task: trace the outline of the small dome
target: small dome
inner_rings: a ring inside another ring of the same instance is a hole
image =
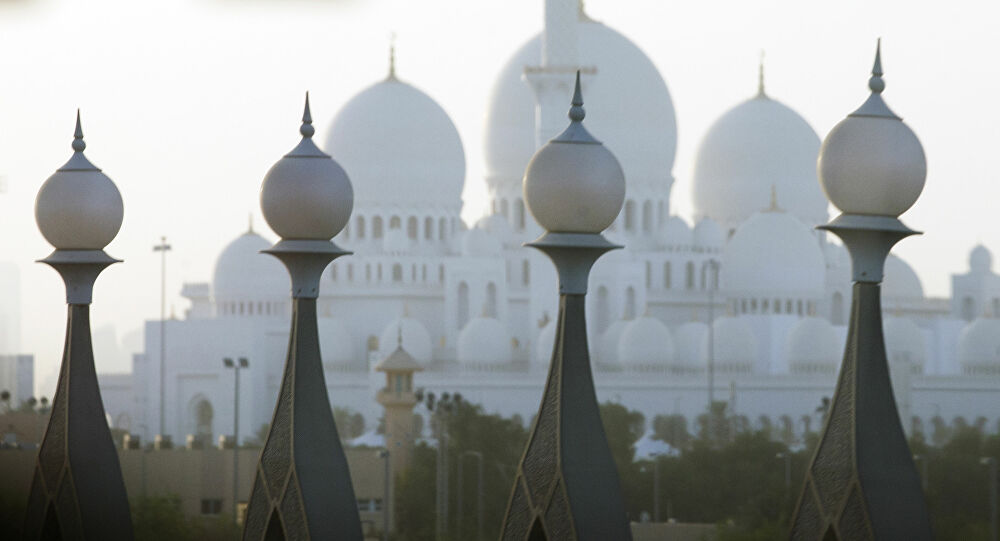
[[[968,324],[961,332],[959,336],[958,359],[964,370],[973,373],[987,371],[1000,372],[1000,319],[980,317]]]
[[[436,101],[415,87],[392,76],[359,92],[340,109],[330,125],[325,147],[350,173],[358,206],[381,206],[397,204],[409,208],[431,205],[456,210],[460,209],[466,166],[464,150],[459,134],[449,116]]]
[[[622,169],[614,155],[588,132],[582,123],[585,116],[580,88],[580,76],[578,71],[575,91],[569,115],[571,122],[564,132],[544,145],[532,158],[525,171],[523,189],[526,205],[539,224],[548,231],[566,233],[600,233],[616,219],[624,203],[625,181]]]
[[[428,364],[432,357],[432,345],[429,333],[424,325],[414,318],[407,316],[402,316],[391,321],[383,330],[379,338],[379,358],[387,358],[400,344],[400,328],[401,330],[401,344],[404,350],[420,363],[424,365]]]
[[[464,256],[477,257],[495,257],[500,256],[502,249],[500,241],[497,237],[482,229],[477,226],[465,232],[462,236],[462,243],[461,251]]]
[[[627,323],[622,331],[617,348],[617,360],[624,366],[642,369],[664,369],[674,362],[674,346],[669,329],[660,320],[650,316],[642,316]]]
[[[713,327],[713,364],[719,372],[750,372],[755,364],[758,352],[758,344],[755,336],[746,321],[740,318],[727,316],[715,320]]]
[[[342,366],[351,364],[356,360],[353,347],[354,341],[344,321],[336,318],[319,318],[317,322],[321,356],[324,366]]]
[[[677,328],[674,334],[676,364],[680,367],[699,370],[703,370],[707,366],[708,324],[696,321],[692,321],[683,324]]]
[[[879,52],[877,52],[869,87],[872,93],[862,106],[834,127],[822,143],[817,168],[822,188],[831,202],[845,213],[876,215],[899,216],[916,202],[925,184],[927,169],[926,158],[920,141],[911,129],[887,107],[881,96],[884,86]]]
[[[661,236],[663,246],[670,247],[682,247],[691,246],[693,239],[691,228],[684,219],[678,216],[670,216],[663,225]]]
[[[975,247],[970,253],[969,262],[970,271],[981,274],[989,273],[992,269],[992,255],[986,247],[981,244]]]
[[[536,364],[547,366],[551,360],[553,352],[556,327],[556,320],[552,319],[540,330],[534,352],[534,360]]]
[[[882,297],[888,299],[921,299],[924,295],[922,285],[918,276],[909,264],[899,257],[890,253],[884,267],[884,277],[882,285]]]
[[[480,366],[490,366],[503,365],[509,363],[512,357],[510,336],[503,324],[495,318],[489,317],[478,317],[470,320],[461,331],[457,340],[457,355],[459,363]]]
[[[807,226],[790,214],[782,212],[760,212],[752,216],[737,229],[723,250],[721,270],[721,286],[732,295],[751,296],[779,294],[783,297],[792,298],[819,299],[825,291],[825,260],[817,238]]]
[[[45,181],[37,194],[35,204],[35,218],[40,231],[47,241],[57,249],[68,250],[102,250],[118,235],[123,219],[123,203],[121,195],[114,182],[90,162],[83,153],[86,147],[78,112],[73,147],[74,153],[70,160]]]
[[[887,357],[890,363],[906,362],[911,364],[915,372],[921,372],[926,363],[927,357],[927,345],[923,332],[917,324],[909,318],[897,317],[889,317],[884,320],[883,328]]]
[[[599,355],[599,361],[604,364],[610,365],[614,365],[618,364],[618,345],[622,334],[627,323],[625,320],[616,320],[601,334],[598,351]]]
[[[820,139],[810,125],[795,111],[778,101],[760,94],[729,110],[712,125],[700,144],[695,162],[693,196],[697,216],[711,217],[730,227],[742,222],[759,210],[767,207],[773,189],[779,194],[781,205],[794,216],[811,226],[826,222],[828,203],[817,184],[816,161],[820,146]]]
[[[216,303],[221,302],[266,299],[285,299],[290,293],[290,279],[286,270],[275,257],[260,252],[271,247],[271,243],[253,231],[248,231],[232,241],[222,250],[215,263],[212,287],[212,293]]]
[[[833,326],[826,320],[818,317],[804,317],[794,326],[788,336],[786,344],[786,354],[790,368],[792,372],[812,372],[835,373],[843,355],[844,345]]]
[[[717,249],[722,248],[725,243],[726,236],[721,226],[715,221],[710,218],[702,218],[694,228],[693,239],[694,244],[702,248]]]
[[[353,206],[354,196],[352,185],[344,169],[316,146],[312,139],[314,131],[307,94],[301,130],[302,140],[293,150],[275,163],[265,176],[260,193],[261,208],[268,225],[283,239],[329,240],[343,229],[350,217]]]

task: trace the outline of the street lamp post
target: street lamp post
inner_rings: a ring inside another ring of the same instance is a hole
[[[524,178],[524,196],[529,210],[546,232],[529,245],[548,255],[558,272],[560,297],[553,350],[548,377],[534,425],[519,466],[503,522],[502,539],[628,540],[632,538],[616,467],[602,426],[592,375],[586,334],[585,299],[590,269],[599,257],[610,250],[619,248],[600,235],[619,215],[625,196],[625,178],[617,158],[587,131],[578,72],[567,129],[540,149],[529,162]]]
[[[118,234],[123,220],[123,205],[120,193],[114,183],[87,159],[83,152],[86,148],[78,112],[72,158],[42,185],[36,198],[35,215],[40,232],[56,249],[41,262],[52,266],[65,281],[68,309],[67,332],[57,389],[53,399],[51,417],[38,452],[22,535],[24,539],[133,539],[133,532],[128,501],[118,456],[106,419],[95,368],[90,329],[90,309],[94,283],[104,268],[118,261],[103,250]]]
[[[384,465],[384,474],[383,493],[382,508],[383,514],[382,537],[382,541],[388,541],[390,528],[390,503],[391,499],[390,492],[390,477],[391,473],[390,466],[390,450],[384,449],[378,452],[378,457],[383,459]]]
[[[422,402],[431,414],[432,431],[437,442],[436,458],[435,499],[435,539],[439,540],[443,539],[448,525],[449,474],[448,456],[449,436],[447,428],[447,417],[461,401],[461,394],[457,393],[442,392],[439,399],[433,392],[424,393],[421,389],[416,394],[418,402]]]
[[[160,244],[153,246],[153,252],[160,252],[161,256],[161,303],[159,333],[160,348],[159,371],[159,432],[161,435],[165,434],[165,354],[166,350],[165,341],[165,297],[166,255],[172,248],[166,241],[166,237],[162,236]]]
[[[990,537],[991,541],[998,541],[998,513],[997,509],[998,501],[998,462],[996,458],[992,457],[986,457],[981,459],[981,464],[988,466],[990,489],[989,503],[990,507]]]
[[[223,358],[224,367],[234,369],[234,410],[233,465],[232,469],[233,473],[232,488],[232,510],[234,523],[238,523],[238,490],[239,474],[238,465],[239,455],[239,381],[240,369],[248,368],[248,359],[244,357],[240,357],[235,361],[231,358]]]
[[[266,442],[261,452],[254,484],[248,504],[243,533],[245,540],[270,538],[269,533],[289,539],[313,540],[362,540],[363,536],[357,503],[346,458],[335,423],[326,386],[320,351],[317,324],[317,298],[323,271],[333,259],[349,253],[330,241],[348,222],[353,204],[353,190],[346,172],[312,142],[314,131],[307,94],[299,144],[272,167],[264,179],[260,193],[261,207],[267,223],[282,239],[265,252],[277,258],[286,266],[291,278],[292,316],[289,345],[282,381]]]
[[[910,449],[906,442],[892,390],[882,328],[881,296],[884,262],[893,245],[914,233],[897,218],[917,201],[926,179],[926,158],[917,136],[887,107],[881,95],[885,87],[880,57],[877,51],[869,85],[872,93],[863,105],[832,129],[821,146],[817,168],[824,193],[844,213],[822,228],[839,236],[852,256],[853,299],[844,358],[826,426],[805,477],[791,527],[791,539],[854,538],[931,540],[929,513]]]
[[[463,458],[466,456],[472,456],[477,458],[477,522],[476,541],[481,541],[482,537],[483,509],[483,455],[480,451],[466,450],[459,457],[458,465],[457,498],[456,538],[462,539],[461,530],[461,524],[464,516],[463,509]]]

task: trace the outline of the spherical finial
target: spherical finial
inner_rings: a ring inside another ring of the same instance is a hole
[[[76,125],[74,135],[74,140],[72,143],[72,149],[76,152],[83,152],[86,148],[82,127],[80,111],[79,109],[77,110]]]
[[[123,219],[123,204],[121,195],[114,183],[88,160],[82,153],[85,147],[80,119],[78,112],[73,144],[74,154],[67,163],[53,174],[41,187],[36,198],[35,209],[36,222],[45,239],[57,249],[72,250],[101,250],[114,239],[120,229]]]
[[[569,111],[569,117],[572,122],[578,123],[583,121],[585,117],[585,110],[583,106],[583,102],[580,78],[581,80],[580,71],[577,69],[574,93],[572,100],[572,105]]]
[[[292,151],[274,164],[265,177],[261,189],[261,208],[268,225],[284,239],[313,240],[329,240],[341,231],[349,219],[353,205],[353,189],[346,173],[343,168],[317,147],[311,138],[313,131],[308,95],[300,131],[304,138]]]
[[[879,46],[869,84],[873,92],[863,105],[832,129],[821,146],[817,167],[821,185],[829,200],[844,213],[898,217],[915,203],[922,191],[926,178],[926,158],[920,141],[911,129],[885,105],[880,93],[884,87]]]
[[[541,148],[530,161],[524,176],[523,189],[527,206],[540,225],[550,232],[571,233],[600,233],[614,221],[623,206],[625,192],[624,174],[617,159],[605,146],[591,136],[582,123],[584,116],[579,71],[570,114],[571,123],[564,132]]]
[[[308,90],[306,93],[304,110],[302,120],[302,124],[300,128],[300,133],[303,137],[310,138],[314,135],[315,129],[312,125],[312,121]]]

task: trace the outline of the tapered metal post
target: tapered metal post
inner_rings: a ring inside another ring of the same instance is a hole
[[[341,445],[327,393],[318,340],[316,302],[322,270],[335,258],[348,253],[329,241],[311,240],[282,240],[265,252],[278,258],[287,266],[292,278],[292,322],[288,354],[277,403],[266,442],[260,456],[256,477],[248,506],[243,538],[249,540],[271,539],[269,532],[282,531],[285,539],[358,540],[363,539],[360,518],[345,454]]]
[[[117,452],[108,426],[97,380],[91,341],[89,311],[94,281],[104,268],[117,261],[101,250],[57,250],[41,261],[55,268],[67,283],[68,319],[63,359],[49,423],[39,449],[25,518],[24,539],[133,539],[133,533],[128,501]]]
[[[165,435],[165,357],[166,353],[165,334],[165,323],[166,311],[165,307],[166,271],[166,255],[172,248],[166,241],[166,237],[161,237],[161,242],[153,247],[153,252],[160,252],[161,256],[161,297],[159,333],[160,346],[159,359],[159,434]]]
[[[223,358],[225,368],[234,368],[234,423],[233,464],[232,469],[233,473],[232,488],[232,510],[234,523],[239,523],[238,510],[239,457],[238,455],[239,443],[239,377],[241,368],[248,368],[248,359],[244,357],[240,357],[234,362],[232,358]]]
[[[618,248],[599,234],[547,233],[528,245],[542,251],[552,259],[559,275],[560,301],[552,361],[540,408],[519,468],[508,506],[501,539],[525,539],[542,531],[548,539],[585,540],[630,540],[631,535],[616,467],[602,425],[592,377],[587,341],[584,308],[590,266],[606,251]]]

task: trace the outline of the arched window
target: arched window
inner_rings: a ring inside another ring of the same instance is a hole
[[[244,315],[244,304],[245,303],[241,302],[239,304],[239,315]]]
[[[657,203],[657,228],[663,225],[665,221],[664,210],[664,203],[662,200]]]
[[[358,216],[355,220],[355,227],[356,237],[359,239],[364,239],[366,234],[365,227],[365,218],[362,216]]]
[[[803,315],[803,304],[801,300],[797,300],[797,313],[799,316]]]
[[[602,285],[597,289],[596,304],[595,310],[596,314],[595,325],[596,323],[596,332],[604,332],[607,328],[609,324],[609,319],[611,310],[610,307],[608,288]]]
[[[354,278],[353,273],[353,264],[348,264],[347,267],[347,280],[352,282]]]
[[[447,236],[447,222],[445,218],[439,218],[439,240],[445,240]]]
[[[438,281],[442,284],[445,282],[445,270],[444,265],[439,265]]]
[[[373,238],[377,239],[381,239],[383,236],[383,220],[381,216],[377,216],[372,219]]]
[[[413,240],[417,240],[418,236],[418,219],[414,216],[410,216],[408,219],[407,231],[407,235],[409,239]]]
[[[427,265],[423,263],[421,270],[421,281],[425,283],[427,282]]]
[[[377,282],[381,282],[383,278],[383,266],[381,263],[377,264]]]
[[[379,348],[379,342],[378,337],[374,336],[375,335],[370,335],[367,339],[366,344],[368,352],[377,351]]]
[[[369,282],[372,280],[371,265],[366,263],[365,268],[365,280]]]
[[[425,240],[432,240],[433,238],[434,221],[432,217],[426,217],[424,221],[424,236]]]
[[[663,276],[664,274],[663,282],[663,286],[666,290],[671,288],[671,263],[668,261],[663,263]]]
[[[469,288],[466,282],[462,281],[459,285],[458,290],[457,325],[459,329],[463,328],[469,317]]]
[[[642,220],[642,226],[644,232],[649,233],[653,231],[653,223],[654,219],[653,210],[653,206],[651,201],[648,200],[643,203]]]
[[[648,289],[652,286],[652,263],[646,260],[645,265],[645,284]]]
[[[633,200],[628,200],[625,204],[624,224],[625,230],[630,232],[634,230],[635,226],[635,204]]]
[[[780,314],[781,312],[781,303],[780,299],[774,299],[773,303],[774,309],[775,314]]]
[[[389,224],[389,229],[392,230],[401,229],[401,217],[393,215],[395,216],[390,217]]]
[[[403,275],[402,268],[401,264],[397,263],[392,266],[392,278],[393,282],[401,282],[403,279]]]
[[[526,259],[522,261],[522,284],[526,286],[530,284],[530,261]]]
[[[629,320],[636,318],[636,296],[634,288],[630,286],[626,290],[624,312],[624,319]]]
[[[967,296],[962,299],[962,318],[967,321],[970,321],[975,318],[975,314],[974,301],[972,297]]]
[[[411,282],[416,282],[417,280],[417,266],[415,263],[411,265]]]
[[[695,267],[694,262],[689,261],[686,265],[685,274],[685,285],[686,289],[691,290],[695,289]]]
[[[523,200],[519,198],[515,200],[514,211],[514,225],[517,230],[523,230],[525,227],[525,208]]]
[[[486,302],[484,310],[486,316],[496,318],[497,316],[497,289],[494,283],[490,282],[487,286],[486,291]]]
[[[835,292],[832,297],[831,308],[831,322],[835,325],[843,325],[845,321],[844,314],[844,296],[839,292]]]

